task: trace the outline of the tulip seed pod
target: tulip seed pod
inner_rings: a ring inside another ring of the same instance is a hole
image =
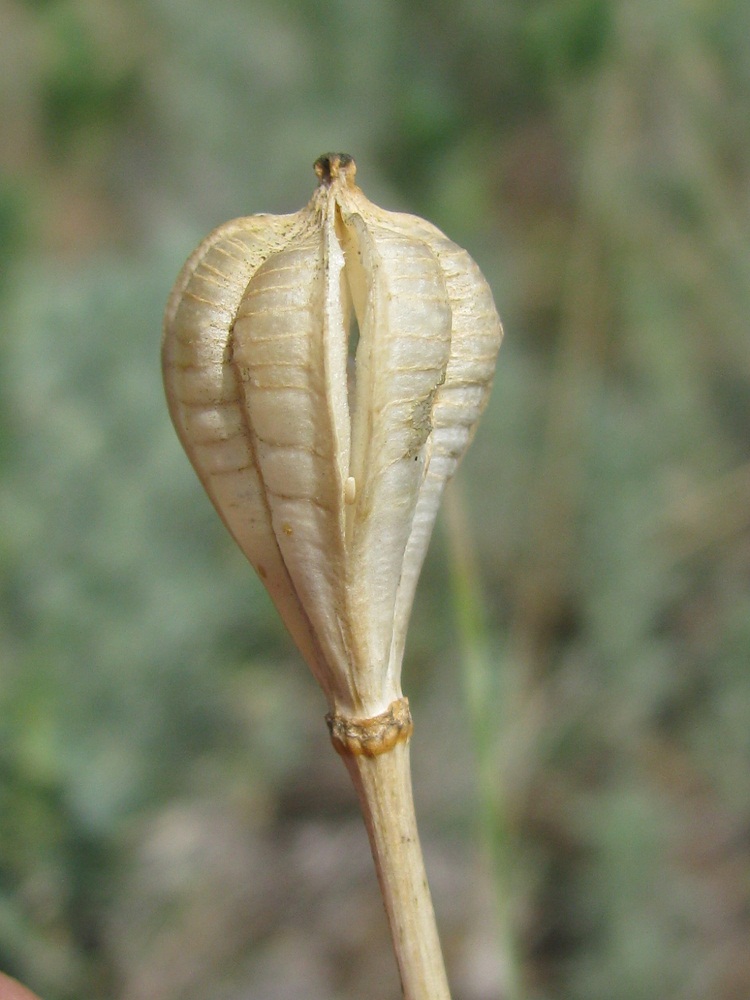
[[[345,759],[360,794],[382,883],[385,847],[377,844],[371,791],[363,788],[403,758],[406,778],[388,777],[411,802],[406,743],[412,730],[408,704],[401,691],[401,666],[412,601],[443,490],[468,446],[488,397],[502,332],[489,287],[471,257],[430,224],[413,216],[385,211],[372,204],[355,184],[355,163],[347,154],[328,154],[314,164],[320,183],[307,207],[288,216],[254,215],[221,225],[195,250],[178,277],[166,310],[162,360],[167,399],[177,434],[219,515],[264,582],[282,618],[326,694],[332,740]],[[398,954],[406,997],[448,997],[445,979],[430,980],[429,993],[403,965],[417,960]]]

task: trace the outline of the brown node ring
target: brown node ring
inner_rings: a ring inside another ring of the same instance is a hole
[[[383,713],[368,719],[349,719],[333,713],[326,715],[326,721],[330,731],[332,743],[339,754],[356,756],[361,755],[372,757],[388,752],[400,742],[406,742],[411,736],[413,729],[413,722],[409,707],[408,699],[404,697],[393,702]]]

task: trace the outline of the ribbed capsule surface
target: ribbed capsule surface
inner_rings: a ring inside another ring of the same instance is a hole
[[[401,696],[400,671],[413,597],[442,492],[469,443],[489,393],[502,331],[489,288],[473,260],[431,224],[412,216],[387,212],[371,204],[354,182],[355,163],[345,154],[328,154],[316,163],[320,184],[307,207],[287,216],[258,215],[231,221],[210,234],[187,261],[173,289],[166,311],[162,361],[170,412],[180,440],[220,516],[264,582],[289,631],[325,691],[333,711],[345,717],[375,717]]]

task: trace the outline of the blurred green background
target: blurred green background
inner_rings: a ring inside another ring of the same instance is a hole
[[[50,1000],[382,1000],[399,989],[365,838],[344,769],[328,745],[323,702],[259,585],[214,514],[178,445],[163,403],[158,358],[162,307],[182,261],[210,228],[235,215],[298,210],[313,192],[312,160],[330,149],[353,153],[366,194],[385,207],[423,214],[472,252],[493,286],[506,331],[492,402],[433,541],[415,609],[404,679],[417,722],[413,751],[418,811],[455,1000],[746,1000],[750,993],[750,78],[750,5],[744,0],[284,0],[0,0],[0,965]]]

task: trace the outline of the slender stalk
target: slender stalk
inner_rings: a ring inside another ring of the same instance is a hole
[[[413,802],[408,741],[401,741],[387,752],[374,756],[344,754],[344,759],[357,792],[366,825],[390,928],[405,1000],[451,1000],[418,833]]]

